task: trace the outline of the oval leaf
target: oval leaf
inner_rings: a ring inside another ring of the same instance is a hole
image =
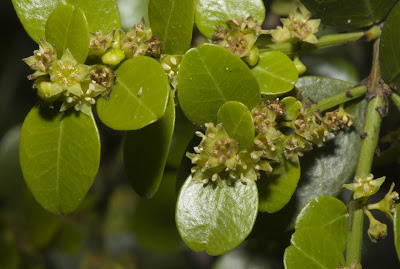
[[[67,48],[79,63],[85,63],[89,50],[89,44],[90,40],[87,22],[84,14],[80,8],[69,5],[59,5],[50,15],[46,24],[46,40],[51,44],[56,44],[57,55],[61,58],[61,57]]]
[[[323,24],[348,28],[365,27],[379,22],[384,19],[397,0],[382,0],[378,1],[374,0],[352,0],[351,6],[347,0],[338,0],[334,1],[328,0],[300,0],[315,18],[321,19]]]
[[[163,116],[167,105],[169,89],[168,88],[168,80],[165,72],[157,61],[149,57],[144,56],[140,57],[136,57],[124,62],[116,71],[117,78],[111,95],[109,100],[102,98],[97,101],[97,110],[100,118],[107,126],[116,130],[136,130],[155,122]]]
[[[202,125],[208,122],[217,122],[217,113],[220,107],[227,101],[237,101],[242,103],[250,109],[260,102],[260,95],[258,83],[244,62],[239,58],[225,49],[215,45],[209,44],[204,44],[186,53],[181,63],[178,80],[179,88],[178,94],[181,107],[188,119],[198,125]]]
[[[359,150],[361,143],[361,139],[359,135],[362,131],[364,118],[365,104],[365,100],[359,100],[352,103],[345,111],[356,117],[355,125],[347,130],[338,132],[337,134],[330,134],[326,143],[320,148],[314,148],[310,153],[306,153],[300,160],[302,171],[300,183],[294,195],[296,204],[297,213],[312,199],[321,195],[336,196],[340,191],[344,183],[348,182],[354,171],[357,164]],[[295,86],[302,90],[302,96],[305,98],[310,98],[314,101],[318,101],[333,95],[345,92],[355,86],[351,83],[329,78],[309,76],[311,77],[301,77]]]
[[[217,114],[218,122],[223,124],[224,129],[227,131],[228,135],[239,143],[239,150],[248,149],[252,146],[254,141],[255,131],[251,113],[246,106],[239,102],[234,101],[230,101],[222,105]]]
[[[98,30],[105,32],[109,32],[115,28],[120,29],[120,24],[119,11],[115,0],[104,0],[100,1],[94,0],[55,0],[51,1],[45,0],[28,1],[24,0],[12,0],[15,9],[20,20],[26,31],[35,42],[38,42],[39,38],[45,38],[45,28],[46,22],[50,14],[61,4],[69,4],[77,6],[81,8],[85,15],[88,23],[89,31],[94,33]]]
[[[221,187],[212,183],[205,185],[203,183],[194,181],[190,175],[182,187],[179,196],[176,211],[176,221],[179,233],[186,244],[192,249],[198,252],[205,251],[211,255],[220,255],[231,250],[240,244],[248,235],[251,231],[257,215],[258,207],[258,196],[256,183],[248,179],[246,186],[237,180],[232,186],[224,185]]]
[[[198,0],[196,4],[195,17],[196,24],[201,33],[210,39],[212,35],[216,30],[216,26],[220,26],[224,28],[227,28],[226,20],[230,19],[232,20],[240,18],[247,18],[250,14],[260,25],[263,23],[265,16],[265,7],[262,0],[237,0],[233,1],[229,0],[221,0],[217,1],[213,0]]]
[[[26,182],[36,199],[44,208],[53,213],[68,213],[74,210],[80,203],[91,186],[98,169],[100,160],[100,140],[96,124],[92,114],[90,117],[82,113],[60,113],[55,110],[45,108],[39,109],[36,105],[27,116],[22,126],[20,144],[20,159],[22,171]]]
[[[273,167],[273,171],[270,175],[266,176],[263,173],[261,177],[257,182],[259,193],[259,210],[263,212],[273,213],[278,211],[282,209],[290,200],[293,194],[296,189],[298,182],[300,178],[300,166],[298,163],[294,163],[290,161],[284,161],[286,160],[284,156],[281,156],[282,162]]]
[[[193,25],[194,23],[194,0],[150,0],[149,7],[149,19],[154,36],[163,42],[162,52],[165,54],[184,54],[189,49],[191,45]]]
[[[347,207],[339,200],[333,197],[325,196],[320,196],[310,201],[307,205],[305,206],[297,217],[295,227],[296,230],[304,228],[320,228],[325,231],[325,233],[330,235],[336,241],[343,251],[346,249],[347,243],[348,221],[349,217],[347,213]]]
[[[174,128],[175,114],[175,105],[171,93],[169,102],[164,116],[158,121],[139,130],[127,132],[125,138],[123,147],[125,170],[128,176],[130,182],[136,192],[142,197],[151,198],[157,191],[161,181],[171,141]]]
[[[291,244],[285,251],[284,256],[284,263],[285,269],[307,269],[312,268],[327,269],[338,268],[340,265],[345,263],[343,253],[335,239],[326,234],[325,229],[315,228],[303,228],[297,231],[292,235]]]
[[[259,62],[251,71],[256,78],[259,84],[261,93],[268,95],[273,95],[285,93],[293,89],[294,85],[297,81],[298,77],[298,73],[296,68],[293,62],[288,56],[281,52],[275,51],[271,51],[260,54]]]
[[[398,27],[400,24],[400,3],[398,3],[393,9],[388,17],[382,30],[379,52],[379,59],[382,76],[386,82],[391,84],[393,88],[399,90],[400,88],[400,46],[399,42],[400,38],[400,32],[398,31]]]

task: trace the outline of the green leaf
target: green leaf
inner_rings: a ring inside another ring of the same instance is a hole
[[[309,202],[305,208],[301,211],[296,220],[296,232],[292,235],[291,244],[286,250],[284,256],[284,264],[286,269],[330,268],[337,268],[341,263],[344,264],[343,252],[345,251],[347,244],[347,236],[348,220],[347,207],[339,200],[335,198],[326,196],[320,196]]]
[[[102,98],[98,100],[97,105],[98,114],[103,123],[109,127],[116,130],[136,130],[144,127],[160,119],[164,114],[167,105],[169,90],[167,77],[159,62],[149,57],[144,56],[133,58],[124,62],[116,71],[117,78],[111,95],[109,100]]]
[[[394,242],[398,258],[400,261],[400,205],[397,205],[395,209],[394,216],[394,221],[393,225],[394,229]]]
[[[284,263],[285,269],[307,269],[311,268],[326,269],[338,268],[340,264],[346,263],[343,256],[343,252],[336,241],[328,235],[324,229],[313,227],[315,228],[303,228],[298,230],[292,235],[291,244],[285,251],[284,256]]]
[[[45,38],[45,28],[46,22],[50,14],[61,4],[69,4],[79,6],[84,13],[88,23],[89,31],[94,33],[98,30],[105,32],[109,32],[115,28],[120,29],[120,22],[118,6],[115,0],[104,0],[100,1],[94,0],[55,0],[51,1],[45,0],[28,1],[24,0],[12,0],[14,7],[21,22],[27,32],[34,41],[38,42],[39,38]]]
[[[175,106],[173,98],[171,93],[169,102],[164,116],[158,121],[139,130],[127,132],[123,145],[125,170],[128,176],[130,182],[136,192],[142,197],[151,198],[157,191],[161,181],[174,129],[175,113]]]
[[[211,39],[212,34],[216,31],[216,26],[220,26],[224,28],[227,28],[226,20],[230,19],[247,18],[250,14],[260,25],[263,23],[265,16],[265,7],[262,0],[237,0],[233,1],[229,0],[222,0],[218,1],[212,0],[198,0],[196,4],[195,17],[196,25],[202,34]]]
[[[348,0],[338,0],[334,1],[328,0],[301,0],[302,4],[308,9],[315,18],[321,19],[322,23],[327,25],[338,26],[349,28],[365,27],[379,22],[384,19],[397,0],[382,0],[378,1],[374,0],[353,0],[350,6]]]
[[[69,5],[59,5],[50,15],[46,24],[46,40],[51,44],[55,44],[59,59],[67,48],[79,63],[85,63],[89,50],[89,44],[90,40],[87,22],[84,14],[80,8]]]
[[[194,4],[195,0],[150,0],[149,7],[149,19],[154,36],[163,42],[162,52],[165,54],[184,54],[189,49],[191,45],[193,25],[194,23]]]
[[[121,19],[121,28],[127,31],[135,24],[141,23],[141,19],[144,18],[147,26],[151,26],[149,22],[148,10],[149,4],[149,0],[117,0],[117,2]]]
[[[259,193],[259,210],[264,212],[273,213],[278,211],[282,209],[290,200],[293,194],[296,189],[298,182],[300,178],[300,165],[286,160],[284,156],[281,156],[282,162],[273,167],[273,170],[271,174],[267,176],[263,173],[261,177],[257,182],[258,189]]]
[[[398,3],[393,9],[388,17],[382,30],[379,52],[379,59],[382,76],[385,81],[390,84],[395,89],[400,89],[400,44],[399,42],[400,38],[400,34],[398,30],[398,26],[400,25],[400,3]]]
[[[222,105],[219,110],[217,115],[218,119],[218,123],[222,123],[225,130],[227,131],[228,135],[239,143],[239,150],[248,149],[252,146],[254,141],[255,131],[251,113],[246,106],[239,102],[234,101],[230,101]]]
[[[288,56],[281,52],[275,51],[271,51],[260,54],[259,62],[251,71],[256,78],[259,84],[261,93],[263,94],[270,95],[282,94],[292,90],[298,78],[298,73],[296,68],[293,62]]]
[[[296,230],[304,228],[320,228],[325,231],[325,233],[330,235],[338,244],[343,252],[346,248],[347,242],[348,222],[349,218],[347,211],[347,207],[339,200],[333,197],[325,196],[319,196],[309,202],[306,207],[305,206],[297,217],[295,228]]]
[[[298,101],[295,97],[289,96],[290,97],[286,97],[281,100],[285,105],[286,111],[285,120],[290,121],[294,120],[294,119],[297,115],[298,111],[303,107],[300,101]]]
[[[362,131],[364,118],[365,104],[365,100],[355,100],[345,110],[356,117],[355,125],[348,129],[340,131],[336,134],[329,134],[327,143],[326,141],[321,148],[315,148],[300,159],[302,170],[301,179],[298,187],[294,195],[295,206],[298,212],[312,199],[321,195],[336,196],[342,188],[342,185],[347,182],[352,176],[357,164],[359,150],[361,143],[361,139],[359,135]],[[318,101],[333,95],[344,92],[354,87],[354,85],[350,83],[334,79],[309,76],[311,77],[301,77],[296,85],[302,92],[303,98],[310,98],[314,101]]]
[[[248,179],[246,186],[238,180],[233,185],[229,186],[224,183],[222,187],[212,183],[205,185],[203,183],[194,181],[190,175],[182,187],[178,199],[176,211],[176,221],[179,233],[186,244],[192,249],[198,252],[205,251],[211,255],[220,255],[233,249],[241,243],[242,243],[252,230],[257,214],[258,208],[258,196],[256,183]]]
[[[178,94],[181,107],[188,119],[198,125],[203,125],[208,122],[217,122],[217,113],[220,107],[227,101],[237,101],[242,103],[251,109],[260,102],[260,96],[259,87],[257,81],[251,73],[247,65],[236,56],[225,49],[215,45],[209,44],[205,44],[193,49],[186,53],[181,63],[178,80],[179,88]]]
[[[152,199],[148,200],[140,199],[133,217],[133,229],[140,245],[148,249],[163,251],[168,251],[177,250],[182,241],[177,231],[174,216],[176,202],[175,197],[175,186],[176,174],[169,172],[163,175],[162,181],[159,190]]]
[[[53,213],[68,213],[72,211],[79,205],[91,186],[98,169],[100,160],[100,140],[96,124],[93,117],[78,112],[60,113],[56,110],[44,107],[39,108],[35,106],[27,116],[22,126],[20,142],[20,161],[23,174],[26,182],[36,199],[45,209]]]

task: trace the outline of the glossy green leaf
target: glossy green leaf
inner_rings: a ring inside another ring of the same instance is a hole
[[[285,269],[307,269],[311,268],[326,269],[338,268],[340,264],[345,264],[343,252],[337,242],[323,229],[314,227],[312,228],[303,228],[298,230],[292,235],[291,244],[285,251],[284,256],[284,263]]]
[[[398,258],[400,261],[400,205],[397,205],[395,209],[394,216],[394,221],[393,225],[394,231],[394,242]]]
[[[100,138],[94,118],[81,113],[70,112],[66,113],[60,113],[56,110],[44,107],[40,109],[36,105],[27,116],[22,127],[20,142],[20,159],[22,171],[26,182],[36,199],[44,208],[53,213],[68,213],[72,211],[79,205],[91,186],[98,169],[100,160]]]
[[[175,186],[176,174],[170,172],[164,174],[162,180],[159,190],[152,199],[148,200],[140,199],[133,217],[133,229],[139,244],[143,247],[154,250],[163,251],[168,251],[177,250],[181,241],[180,237],[175,224],[174,214],[176,202],[175,197]]]
[[[90,40],[87,22],[84,14],[80,8],[69,5],[59,5],[50,15],[46,24],[46,40],[51,44],[55,44],[59,59],[67,48],[79,63],[85,63],[89,50],[89,44]]]
[[[69,4],[79,6],[84,13],[88,23],[89,31],[94,33],[98,30],[105,32],[109,32],[115,28],[120,29],[120,22],[118,6],[115,0],[104,0],[100,1],[94,0],[51,0],[53,1],[43,0],[30,1],[22,0],[12,0],[14,7],[21,22],[27,32],[34,41],[38,42],[39,38],[45,38],[45,28],[46,22],[50,14],[61,4]]]
[[[265,17],[265,8],[262,0],[237,0],[233,1],[229,0],[221,0],[217,1],[213,0],[197,0],[195,14],[195,18],[196,24],[201,33],[210,39],[215,30],[217,25],[227,29],[226,20],[231,19],[246,18],[251,14],[257,22],[261,25]]]
[[[157,191],[161,181],[168,153],[174,129],[175,113],[175,106],[173,98],[171,93],[169,102],[164,116],[158,121],[139,130],[131,131],[127,132],[123,145],[125,170],[128,176],[130,182],[136,192],[142,197],[151,198]]]
[[[382,30],[379,52],[379,59],[382,76],[386,82],[391,84],[394,89],[400,89],[400,42],[399,44],[400,37],[400,33],[398,30],[400,23],[400,3],[398,3],[393,9],[388,17]]]
[[[133,58],[124,62],[116,71],[117,78],[113,90],[109,99],[100,98],[97,103],[97,109],[100,119],[109,127],[116,130],[136,130],[144,127],[160,119],[164,114],[167,105],[169,90],[167,77],[159,62],[149,57],[143,56]]]
[[[309,202],[306,207],[305,206],[297,217],[295,228],[296,230],[304,228],[319,228],[323,230],[333,238],[343,251],[346,249],[347,243],[348,222],[349,218],[347,211],[347,207],[339,200],[333,197],[325,196],[319,196]]]
[[[182,111],[178,104],[175,108],[176,114],[174,131],[170,147],[168,154],[166,165],[171,168],[176,169],[180,168],[181,162],[184,157],[186,150],[187,146],[192,139],[198,129],[198,127],[190,122],[185,116]]]
[[[299,110],[303,107],[300,101],[299,101],[295,98],[291,96],[287,97],[286,97],[281,100],[285,105],[286,111],[285,120],[290,121],[291,121],[296,117]]]
[[[259,62],[255,67],[251,69],[252,74],[256,77],[259,84],[261,93],[264,94],[271,95],[282,94],[292,90],[298,78],[298,73],[296,68],[293,62],[288,56],[281,52],[275,51],[271,51],[260,54]]]
[[[252,146],[254,141],[255,131],[251,113],[246,106],[239,102],[234,101],[230,101],[222,105],[217,114],[218,119],[218,123],[222,123],[224,128],[231,138],[235,139],[239,144],[239,150],[248,149]]]
[[[150,26],[148,12],[149,0],[116,0],[119,10],[121,22],[121,28],[127,31],[135,24],[141,23],[141,19],[144,18],[147,26]]]
[[[178,81],[179,87],[178,95],[180,104],[183,111],[189,120],[199,125],[203,125],[208,122],[217,122],[217,113],[220,107],[227,101],[237,101],[242,103],[251,109],[260,102],[260,96],[259,87],[257,81],[251,73],[246,64],[236,56],[225,49],[215,45],[209,44],[205,44],[193,49],[186,53],[181,62]]]
[[[211,255],[220,255],[233,249],[241,243],[248,235],[252,229],[257,215],[258,207],[258,196],[256,184],[250,179],[245,186],[240,181],[236,181],[232,186],[224,185],[221,187],[213,183],[205,185],[203,183],[194,181],[190,175],[182,187],[178,199],[176,211],[176,221],[179,233],[186,244],[192,249],[198,252],[204,251]]]
[[[189,49],[191,45],[193,25],[194,23],[194,10],[195,0],[150,0],[149,7],[149,19],[153,33],[157,38],[163,42],[162,52],[165,54],[184,54]]]
[[[258,189],[259,193],[259,210],[264,212],[273,213],[278,211],[282,209],[290,200],[293,194],[296,189],[298,182],[300,178],[300,164],[289,161],[283,161],[286,159],[282,156],[282,162],[274,166],[271,174],[267,176],[263,173],[261,177],[257,182]]]
[[[352,102],[345,110],[356,117],[355,125],[348,129],[340,131],[336,134],[329,134],[327,143],[326,141],[321,148],[314,147],[310,152],[300,159],[302,170],[301,179],[298,187],[294,195],[296,204],[296,211],[298,212],[312,199],[321,195],[336,196],[342,188],[342,185],[347,182],[352,176],[356,166],[361,143],[361,139],[359,135],[361,133],[364,119],[365,101],[362,99]],[[353,84],[339,80],[321,77],[310,77],[301,77],[295,86],[302,90],[302,96],[305,98],[311,98],[314,102],[336,94],[344,92],[354,87]]]
[[[322,23],[327,25],[338,26],[349,28],[363,27],[378,23],[386,17],[392,7],[398,0],[352,0],[351,6],[347,0],[338,0],[334,1],[328,0],[301,0],[302,4],[310,11],[314,18],[321,19]]]

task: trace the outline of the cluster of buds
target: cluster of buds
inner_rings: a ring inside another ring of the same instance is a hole
[[[354,199],[358,199],[363,197],[367,197],[372,195],[376,193],[385,180],[385,177],[381,177],[377,179],[374,179],[374,175],[370,174],[367,176],[356,177],[353,183],[345,184],[343,186],[348,189],[352,191],[353,191],[353,195]]]
[[[245,19],[227,20],[227,22],[229,29],[217,26],[217,30],[212,36],[212,41],[216,44],[227,49],[234,54],[240,57],[245,57],[249,55],[253,47],[259,36],[263,32],[260,25],[254,19],[251,15]],[[257,57],[258,60],[258,54]]]
[[[299,8],[295,13],[291,13],[288,18],[281,19],[283,26],[278,26],[277,29],[271,31],[272,40],[277,43],[288,42],[296,42],[300,41],[307,42],[313,44],[319,43],[314,33],[318,32],[318,28],[320,24],[320,20],[310,20],[310,14],[308,13],[304,14]]]
[[[90,33],[90,40],[89,55],[99,56],[102,59],[103,63],[108,64],[113,66],[118,64],[125,59],[129,59],[133,57],[142,56],[160,57],[161,51],[161,42],[154,37],[150,28],[145,26],[144,20],[142,24],[136,24],[126,33],[122,30],[117,30],[115,29],[104,35],[100,30],[96,34]]]
[[[319,147],[323,145],[321,144],[327,140],[327,136],[329,132],[323,124],[317,123],[317,118],[314,113],[314,115],[308,115],[307,110],[301,109],[298,114],[296,118],[292,122],[292,127],[295,133],[304,138],[308,141],[312,143],[317,145]]]
[[[325,113],[325,117],[320,117],[317,115],[318,119],[322,122],[328,131],[332,132],[336,132],[341,129],[345,128],[346,126],[350,126],[349,127],[353,125],[355,120],[354,116],[344,111],[343,107],[342,105],[339,109],[334,111]]]
[[[45,102],[52,103],[58,100],[62,101],[62,105],[59,111],[63,111],[71,107],[90,116],[92,104],[95,104],[95,98],[100,95],[105,97],[109,95],[113,86],[114,80],[114,74],[112,70],[105,66],[89,66],[78,63],[68,49],[64,53],[60,60],[55,52],[55,48],[41,38],[39,45],[40,49],[34,52],[35,55],[23,60],[36,72],[28,77],[30,79],[36,79],[33,86],[38,90],[38,94]]]
[[[161,65],[164,70],[166,73],[170,83],[173,88],[175,89],[177,88],[178,80],[178,74],[180,66],[183,56],[181,55],[171,55],[163,54],[160,59]]]

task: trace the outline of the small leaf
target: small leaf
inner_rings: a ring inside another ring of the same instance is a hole
[[[391,84],[394,89],[399,90],[400,88],[400,45],[398,41],[400,40],[400,34],[398,30],[398,27],[400,23],[400,3],[398,3],[393,9],[388,17],[382,30],[379,52],[379,60],[382,76],[387,83]]]
[[[259,84],[260,88],[262,94],[271,95],[282,94],[287,92],[293,89],[294,85],[297,81],[298,77],[298,73],[296,68],[291,59],[282,52],[275,51],[271,51],[260,54],[260,58],[258,64],[250,70],[256,78]]]
[[[253,145],[255,133],[254,126],[251,113],[246,106],[239,102],[234,101],[230,101],[222,105],[218,112],[218,123],[222,123],[224,128],[230,137],[237,141],[239,144],[239,150],[248,149]]]
[[[240,18],[247,18],[250,14],[260,25],[263,23],[265,16],[265,7],[262,0],[237,0],[233,1],[227,0],[222,0],[218,1],[212,0],[198,0],[196,4],[195,17],[196,25],[202,34],[211,39],[212,34],[216,32],[216,26],[220,26],[224,28],[227,28],[226,20],[232,20]]]
[[[355,100],[345,110],[356,117],[355,125],[347,130],[342,130],[335,134],[329,134],[327,143],[326,141],[321,148],[315,148],[300,159],[302,170],[301,179],[298,187],[294,195],[297,209],[299,211],[312,199],[321,195],[336,196],[342,188],[343,184],[347,182],[352,176],[356,167],[361,143],[361,139],[359,135],[362,131],[364,118],[365,104],[364,100]],[[333,95],[345,92],[355,86],[351,83],[329,78],[309,76],[311,77],[301,77],[295,86],[302,90],[303,98],[310,98],[314,101],[318,101]]]
[[[344,252],[345,248],[346,250],[347,242],[348,220],[347,207],[339,200],[333,197],[325,196],[319,196],[309,202],[302,210],[298,216],[297,216],[295,228],[297,230],[303,228],[320,228],[325,231],[325,233],[332,236]]]
[[[190,50],[185,55],[181,63],[178,80],[179,88],[178,94],[181,107],[188,119],[198,125],[203,125],[208,122],[217,122],[217,113],[220,107],[227,101],[237,101],[242,103],[251,109],[260,102],[260,95],[258,83],[244,62],[239,58],[225,49],[215,45],[209,44],[205,44]]]
[[[281,100],[285,105],[286,111],[285,120],[290,121],[294,120],[294,119],[297,115],[298,111],[303,107],[300,101],[299,101],[295,98],[291,96],[287,97],[286,97]]]
[[[175,106],[173,98],[171,93],[170,98],[165,114],[160,120],[139,130],[131,131],[127,132],[123,145],[125,170],[128,176],[130,182],[136,192],[141,196],[147,198],[151,198],[157,191],[161,181],[174,129],[175,113]]]
[[[184,54],[189,49],[191,45],[193,25],[194,23],[194,4],[195,0],[150,0],[149,7],[149,19],[154,36],[163,42],[162,52],[165,54]]]
[[[345,27],[346,28],[354,28],[370,26],[379,22],[384,19],[397,0],[382,0],[378,1],[374,0],[352,0],[351,5],[349,5],[347,0],[338,0],[334,1],[328,0],[301,0],[301,1],[314,17],[322,20],[322,23],[328,25]]]
[[[295,190],[296,190],[297,184],[300,178],[300,165],[296,163],[286,160],[284,156],[281,157],[282,162],[274,166],[271,174],[267,176],[263,174],[257,182],[258,189],[259,193],[259,210],[264,212],[273,213],[278,211],[282,209],[290,200]]]
[[[113,90],[109,99],[100,98],[97,103],[97,109],[100,119],[109,127],[116,130],[136,130],[144,127],[160,119],[164,114],[167,105],[169,89],[167,76],[159,63],[150,57],[143,56],[133,58],[124,62],[116,71],[117,78]]]
[[[182,242],[176,228],[174,214],[176,202],[175,197],[175,187],[176,173],[166,172],[163,176],[159,191],[154,196],[152,199],[148,200],[141,199],[138,203],[133,218],[133,229],[136,235],[139,244],[148,249],[163,251],[168,251],[177,250],[179,246]]]
[[[94,0],[51,0],[53,1],[43,0],[30,1],[22,0],[12,0],[15,9],[20,20],[26,31],[35,42],[38,42],[39,38],[45,38],[45,28],[46,22],[50,14],[61,4],[69,4],[79,6],[84,13],[88,23],[89,31],[94,33],[98,30],[104,31],[103,33],[111,31],[115,28],[120,29],[120,21],[117,3],[113,0],[104,0],[100,1]]]
[[[326,196],[320,196],[309,202],[305,208],[303,208],[296,220],[296,230],[291,239],[291,245],[286,250],[284,256],[284,264],[286,269],[331,268],[337,268],[340,264],[344,264],[343,252],[345,251],[347,244],[348,215],[346,206],[339,200],[335,198]]]
[[[58,56],[60,59],[67,48],[79,63],[85,63],[89,50],[89,44],[90,40],[87,22],[84,14],[80,8],[69,5],[59,5],[50,15],[46,24],[46,40],[51,44],[55,44],[56,46]]]
[[[36,105],[27,116],[22,126],[20,144],[20,161],[22,170],[26,183],[38,202],[47,210],[53,213],[68,213],[72,211],[79,205],[91,186],[98,169],[100,160],[100,139],[94,118],[78,112],[60,113],[55,110],[43,107],[39,109]]]
[[[291,244],[285,251],[284,256],[284,263],[285,269],[305,269],[314,268],[329,269],[338,268],[340,265],[345,263],[343,252],[333,238],[326,234],[326,231],[320,228],[314,228],[303,228],[298,230],[292,235]]]
[[[248,180],[246,185],[242,184],[240,180],[236,181],[233,185],[229,186],[224,183],[221,187],[213,183],[205,185],[203,183],[194,181],[190,175],[181,189],[178,199],[176,211],[176,221],[179,233],[186,244],[192,249],[198,252],[204,251],[211,255],[220,255],[233,249],[245,240],[252,229],[257,215],[258,207],[258,196],[256,184],[252,181]]]
[[[394,214],[394,221],[393,225],[394,229],[394,242],[398,258],[400,261],[400,205],[397,205]]]

